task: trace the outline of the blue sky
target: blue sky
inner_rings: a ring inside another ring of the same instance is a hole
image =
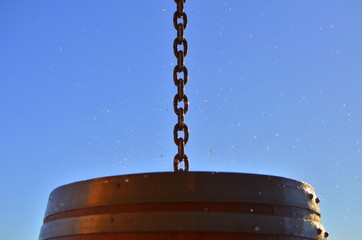
[[[172,71],[176,61],[172,51],[172,44],[176,34],[172,24],[172,16],[175,9],[174,1],[132,1],[128,0],[90,1],[33,1],[1,0],[0,5],[0,74],[1,84],[0,105],[2,112],[0,116],[1,205],[0,231],[6,240],[37,239],[49,193],[57,186],[76,181],[105,176],[145,172],[171,171],[173,157],[177,150],[172,137],[172,129],[177,120],[172,108],[172,102],[176,89],[172,81]],[[186,6],[189,22],[186,34],[190,49],[185,61],[191,77],[185,89],[191,105],[186,120],[191,132],[186,150],[192,171],[221,171],[269,174],[293,178],[311,183],[321,198],[322,222],[331,235],[330,240],[358,240],[360,236],[359,226],[362,219],[362,146],[362,80],[362,2],[357,0],[305,1],[256,0],[204,1],[188,0]]]

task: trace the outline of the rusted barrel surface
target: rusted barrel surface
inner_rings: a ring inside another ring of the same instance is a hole
[[[44,240],[160,240],[168,239],[175,240],[298,240],[325,239],[327,235],[324,231],[320,219],[319,201],[316,197],[313,188],[306,183],[290,179],[263,175],[231,173],[197,172],[179,173],[164,172],[127,175],[100,178],[74,183],[59,187],[51,193],[39,239]]]

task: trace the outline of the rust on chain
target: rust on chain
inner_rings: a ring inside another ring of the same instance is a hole
[[[178,58],[180,54],[180,52],[182,52],[184,57],[187,55],[188,51],[188,45],[186,40],[184,38],[183,40],[179,42],[178,39],[179,38],[175,38],[173,46],[174,50],[174,54],[176,58]],[[178,45],[183,45],[183,51],[182,51],[178,49]]]
[[[184,31],[188,25],[188,21],[186,13],[184,11],[184,4],[187,0],[174,0],[177,5],[176,11],[173,16],[173,21],[174,27],[177,31],[177,36],[173,43],[173,51],[175,56],[177,60],[177,64],[173,71],[173,79],[174,83],[177,87],[177,93],[174,98],[173,103],[174,111],[178,117],[178,121],[175,125],[173,131],[174,141],[177,146],[178,151],[174,158],[174,171],[176,172],[189,170],[189,161],[187,156],[185,153],[185,147],[188,141],[189,137],[189,132],[188,127],[185,123],[185,115],[188,110],[189,103],[186,94],[185,96],[184,88],[188,80],[188,71],[184,63],[184,59],[188,52],[188,45],[186,40],[184,37]],[[183,136],[179,136],[179,132],[183,132]],[[183,101],[183,107],[178,105]],[[183,164],[183,168],[179,166]]]
[[[181,97],[180,98],[178,94],[177,93],[174,97],[174,103],[173,101],[174,107],[174,111],[179,117],[179,115],[183,115],[187,113],[188,109],[188,99],[186,95],[184,95]],[[178,103],[180,102],[184,102],[184,108],[178,107]],[[182,111],[184,112],[181,112]]]
[[[185,68],[185,65],[183,69],[179,69],[178,65],[176,65],[173,72],[173,77],[175,85],[178,86],[179,82],[179,81],[183,81],[185,85],[186,85],[186,84],[188,80],[188,71],[186,67]],[[183,73],[183,79],[181,78],[179,78],[179,73]]]

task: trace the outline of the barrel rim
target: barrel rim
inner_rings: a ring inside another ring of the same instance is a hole
[[[248,173],[230,172],[208,171],[200,171],[178,172],[168,172],[164,171],[166,172],[153,172],[135,173],[120,175],[114,175],[110,176],[93,178],[74,182],[62,185],[59,186],[52,190],[51,194],[54,192],[66,187],[71,186],[84,184],[89,183],[104,181],[115,179],[122,177],[128,177],[126,176],[134,177],[138,175],[141,176],[149,175],[180,174],[178,175],[185,174],[209,174],[216,175],[214,174],[231,175],[257,176],[272,178],[282,180],[286,180],[293,181],[293,182],[301,184],[306,185],[314,191],[316,191],[314,189],[309,183],[291,178],[272,175],[260,174]]]

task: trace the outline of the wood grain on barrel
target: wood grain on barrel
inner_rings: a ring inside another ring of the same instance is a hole
[[[195,239],[224,240],[317,240],[323,239],[323,229],[320,219],[319,206],[313,188],[309,185],[303,182],[285,178],[261,175],[233,173],[191,172],[186,173],[169,173],[165,172],[115,176],[95,179],[69,184],[55,189],[50,196],[39,240],[134,240],[138,239],[157,240],[191,240]]]
[[[262,235],[260,234],[236,233],[211,233],[195,232],[193,233],[173,232],[171,233],[125,233],[121,234],[117,233],[109,234],[94,234],[82,236],[73,236],[59,237],[53,238],[50,240],[310,240],[310,238],[304,238],[289,236]]]

